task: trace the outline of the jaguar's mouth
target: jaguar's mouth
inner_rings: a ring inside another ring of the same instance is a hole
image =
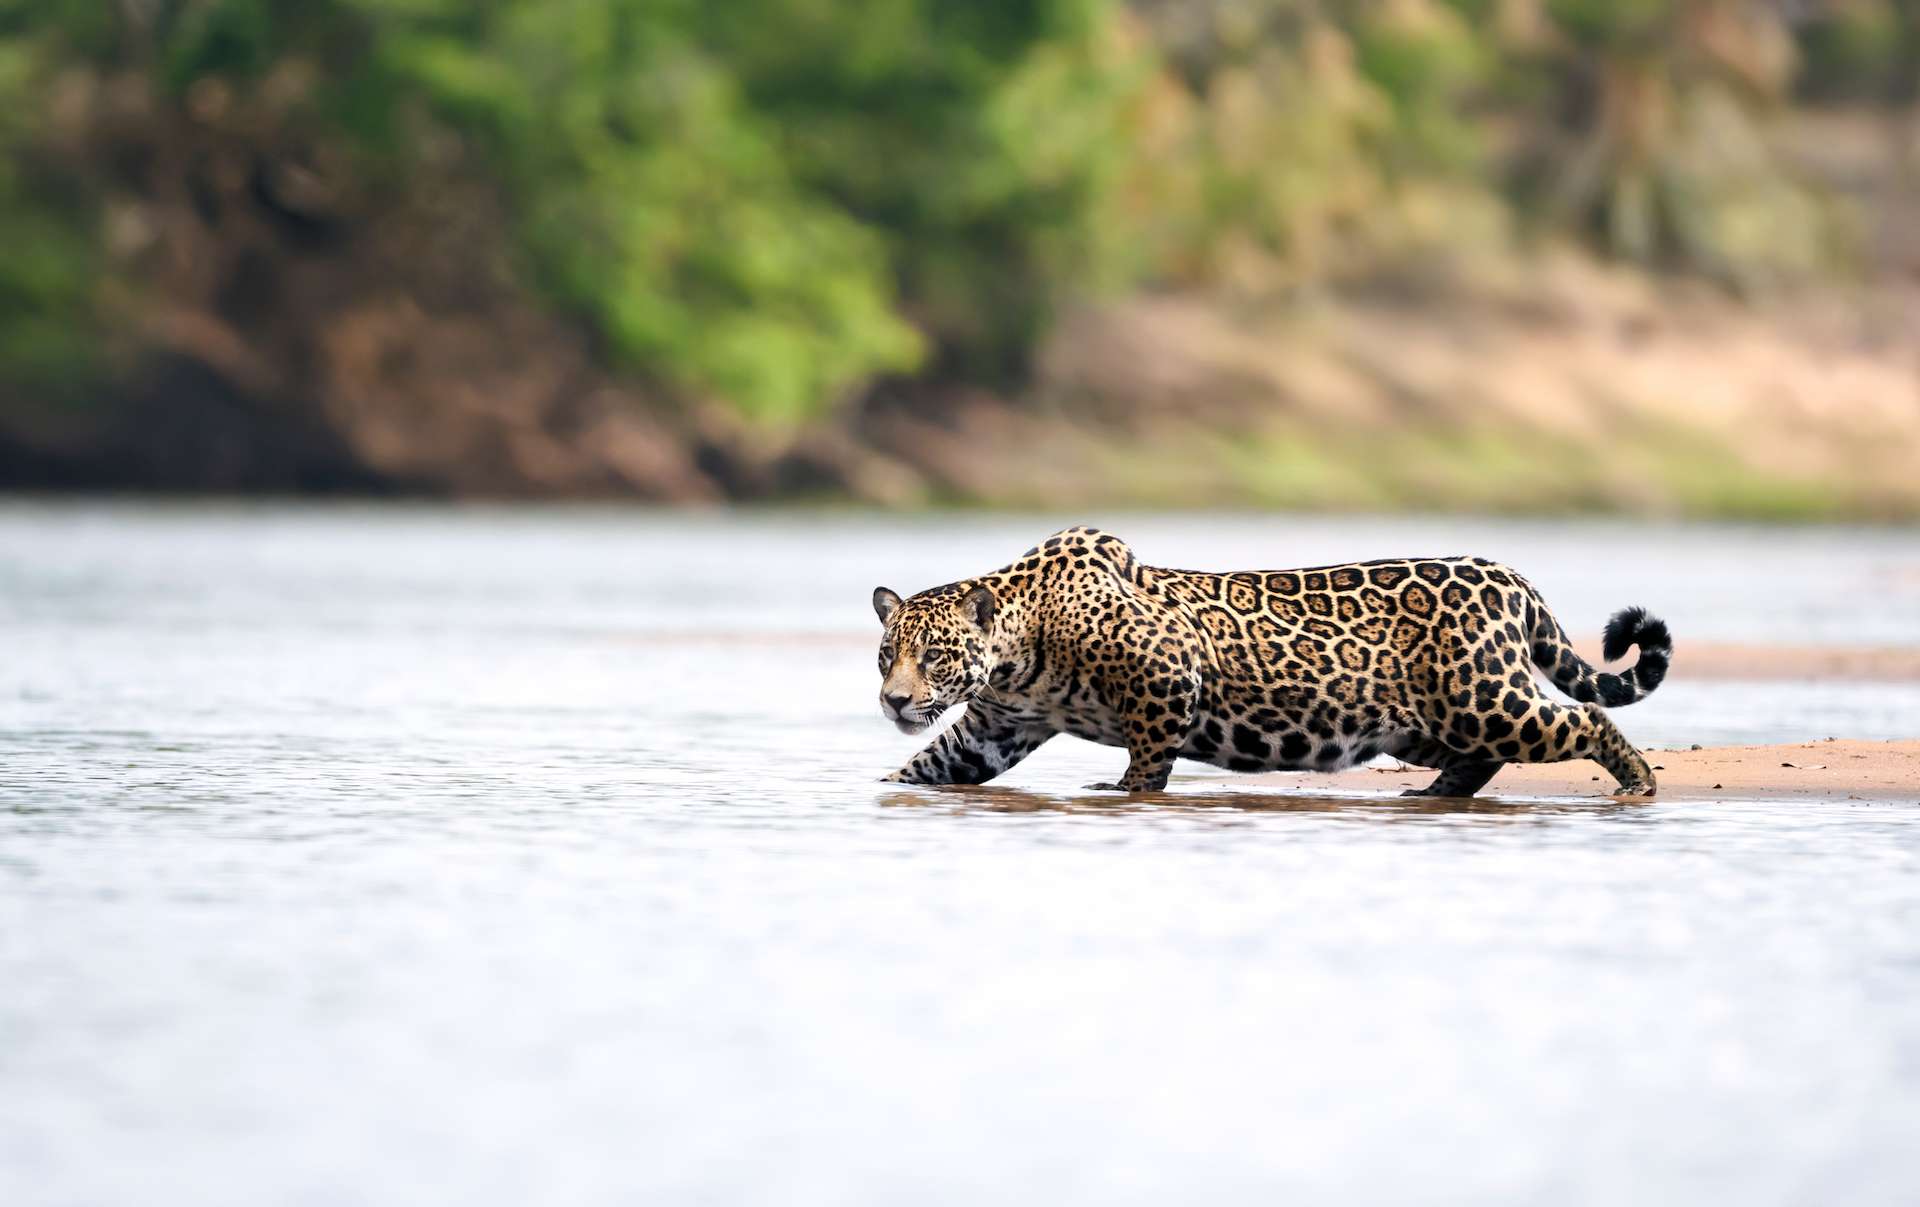
[[[889,718],[903,734],[911,736],[923,733],[937,721],[944,710],[944,706],[930,703],[923,706],[907,709]]]

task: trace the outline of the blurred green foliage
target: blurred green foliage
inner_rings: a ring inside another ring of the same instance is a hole
[[[1768,115],[1801,96],[1905,100],[1920,56],[1920,5],[1906,0],[1834,0],[1790,27],[1790,6],[1732,0],[836,0],[0,0],[0,376],[17,381],[87,355],[110,300],[138,295],[138,268],[116,260],[107,228],[125,178],[89,169],[56,102],[79,81],[142,89],[160,111],[188,111],[196,88],[214,80],[272,124],[340,144],[366,174],[402,197],[416,178],[457,169],[500,195],[529,282],[596,333],[608,360],[775,425],[794,424],[890,374],[1013,384],[1063,296],[1148,282],[1264,289],[1339,278],[1423,247],[1476,248],[1541,228],[1578,234],[1604,252],[1750,287],[1832,268],[1845,257],[1845,221],[1780,164],[1763,132]]]
[[[0,373],[41,391],[56,390],[88,358],[97,335],[91,301],[99,264],[86,219],[85,200],[49,184],[24,154],[35,136],[35,91],[42,81],[33,43],[20,35],[28,6],[15,3],[0,8],[0,152],[0,219],[0,323]]]
[[[592,318],[619,356],[727,397],[758,417],[796,419],[877,373],[915,368],[931,343],[979,372],[1015,365],[1055,279],[1073,277],[1086,212],[1117,141],[1109,122],[1124,75],[1101,62],[1102,5],[1092,0],[1045,0],[1015,5],[883,0],[569,0],[526,0],[482,6],[414,0],[352,0],[373,34],[372,74],[480,142],[511,187],[534,263],[556,295]]]

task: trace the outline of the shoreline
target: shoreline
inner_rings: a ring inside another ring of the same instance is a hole
[[[1920,739],[1877,741],[1835,738],[1805,743],[1642,751],[1657,770],[1658,794],[1650,800],[1700,800],[1809,799],[1920,803]],[[1403,766],[1359,768],[1336,773],[1272,772],[1232,777],[1229,784],[1288,789],[1305,793],[1397,797],[1404,789],[1424,786],[1436,774],[1428,769]],[[1508,764],[1479,799],[1610,796],[1611,780],[1595,763],[1579,760],[1552,764]],[[1215,781],[1189,776],[1187,784]]]

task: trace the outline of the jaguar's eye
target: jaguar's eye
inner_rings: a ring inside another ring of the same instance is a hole
[[[890,668],[894,657],[894,652],[891,646],[881,646],[878,657],[878,666],[880,671],[884,676]]]
[[[938,648],[930,648],[923,653],[920,658],[920,668],[924,672],[939,664],[945,657],[944,651]]]

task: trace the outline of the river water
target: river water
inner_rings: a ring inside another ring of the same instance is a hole
[[[1473,553],[1512,561],[1582,636],[1629,602],[1666,616],[1679,648],[1669,684],[1618,719],[1644,745],[1920,735],[1920,693],[1913,685],[1690,682],[1687,640],[1920,645],[1920,539],[1912,531],[1208,516],[679,515],[629,510],[12,503],[0,508],[0,1203],[17,1204],[1276,1202],[1913,1203],[1920,1190],[1920,803],[1544,800],[1451,809],[1240,789],[1223,772],[1183,765],[1169,805],[1076,796],[1073,786],[1117,772],[1125,756],[1062,738],[1008,775],[1006,791],[925,792],[874,783],[915,748],[877,715],[872,586],[910,591],[1005,563],[1054,527],[1090,518],[1126,536],[1150,564],[1266,569],[1390,555]]]

